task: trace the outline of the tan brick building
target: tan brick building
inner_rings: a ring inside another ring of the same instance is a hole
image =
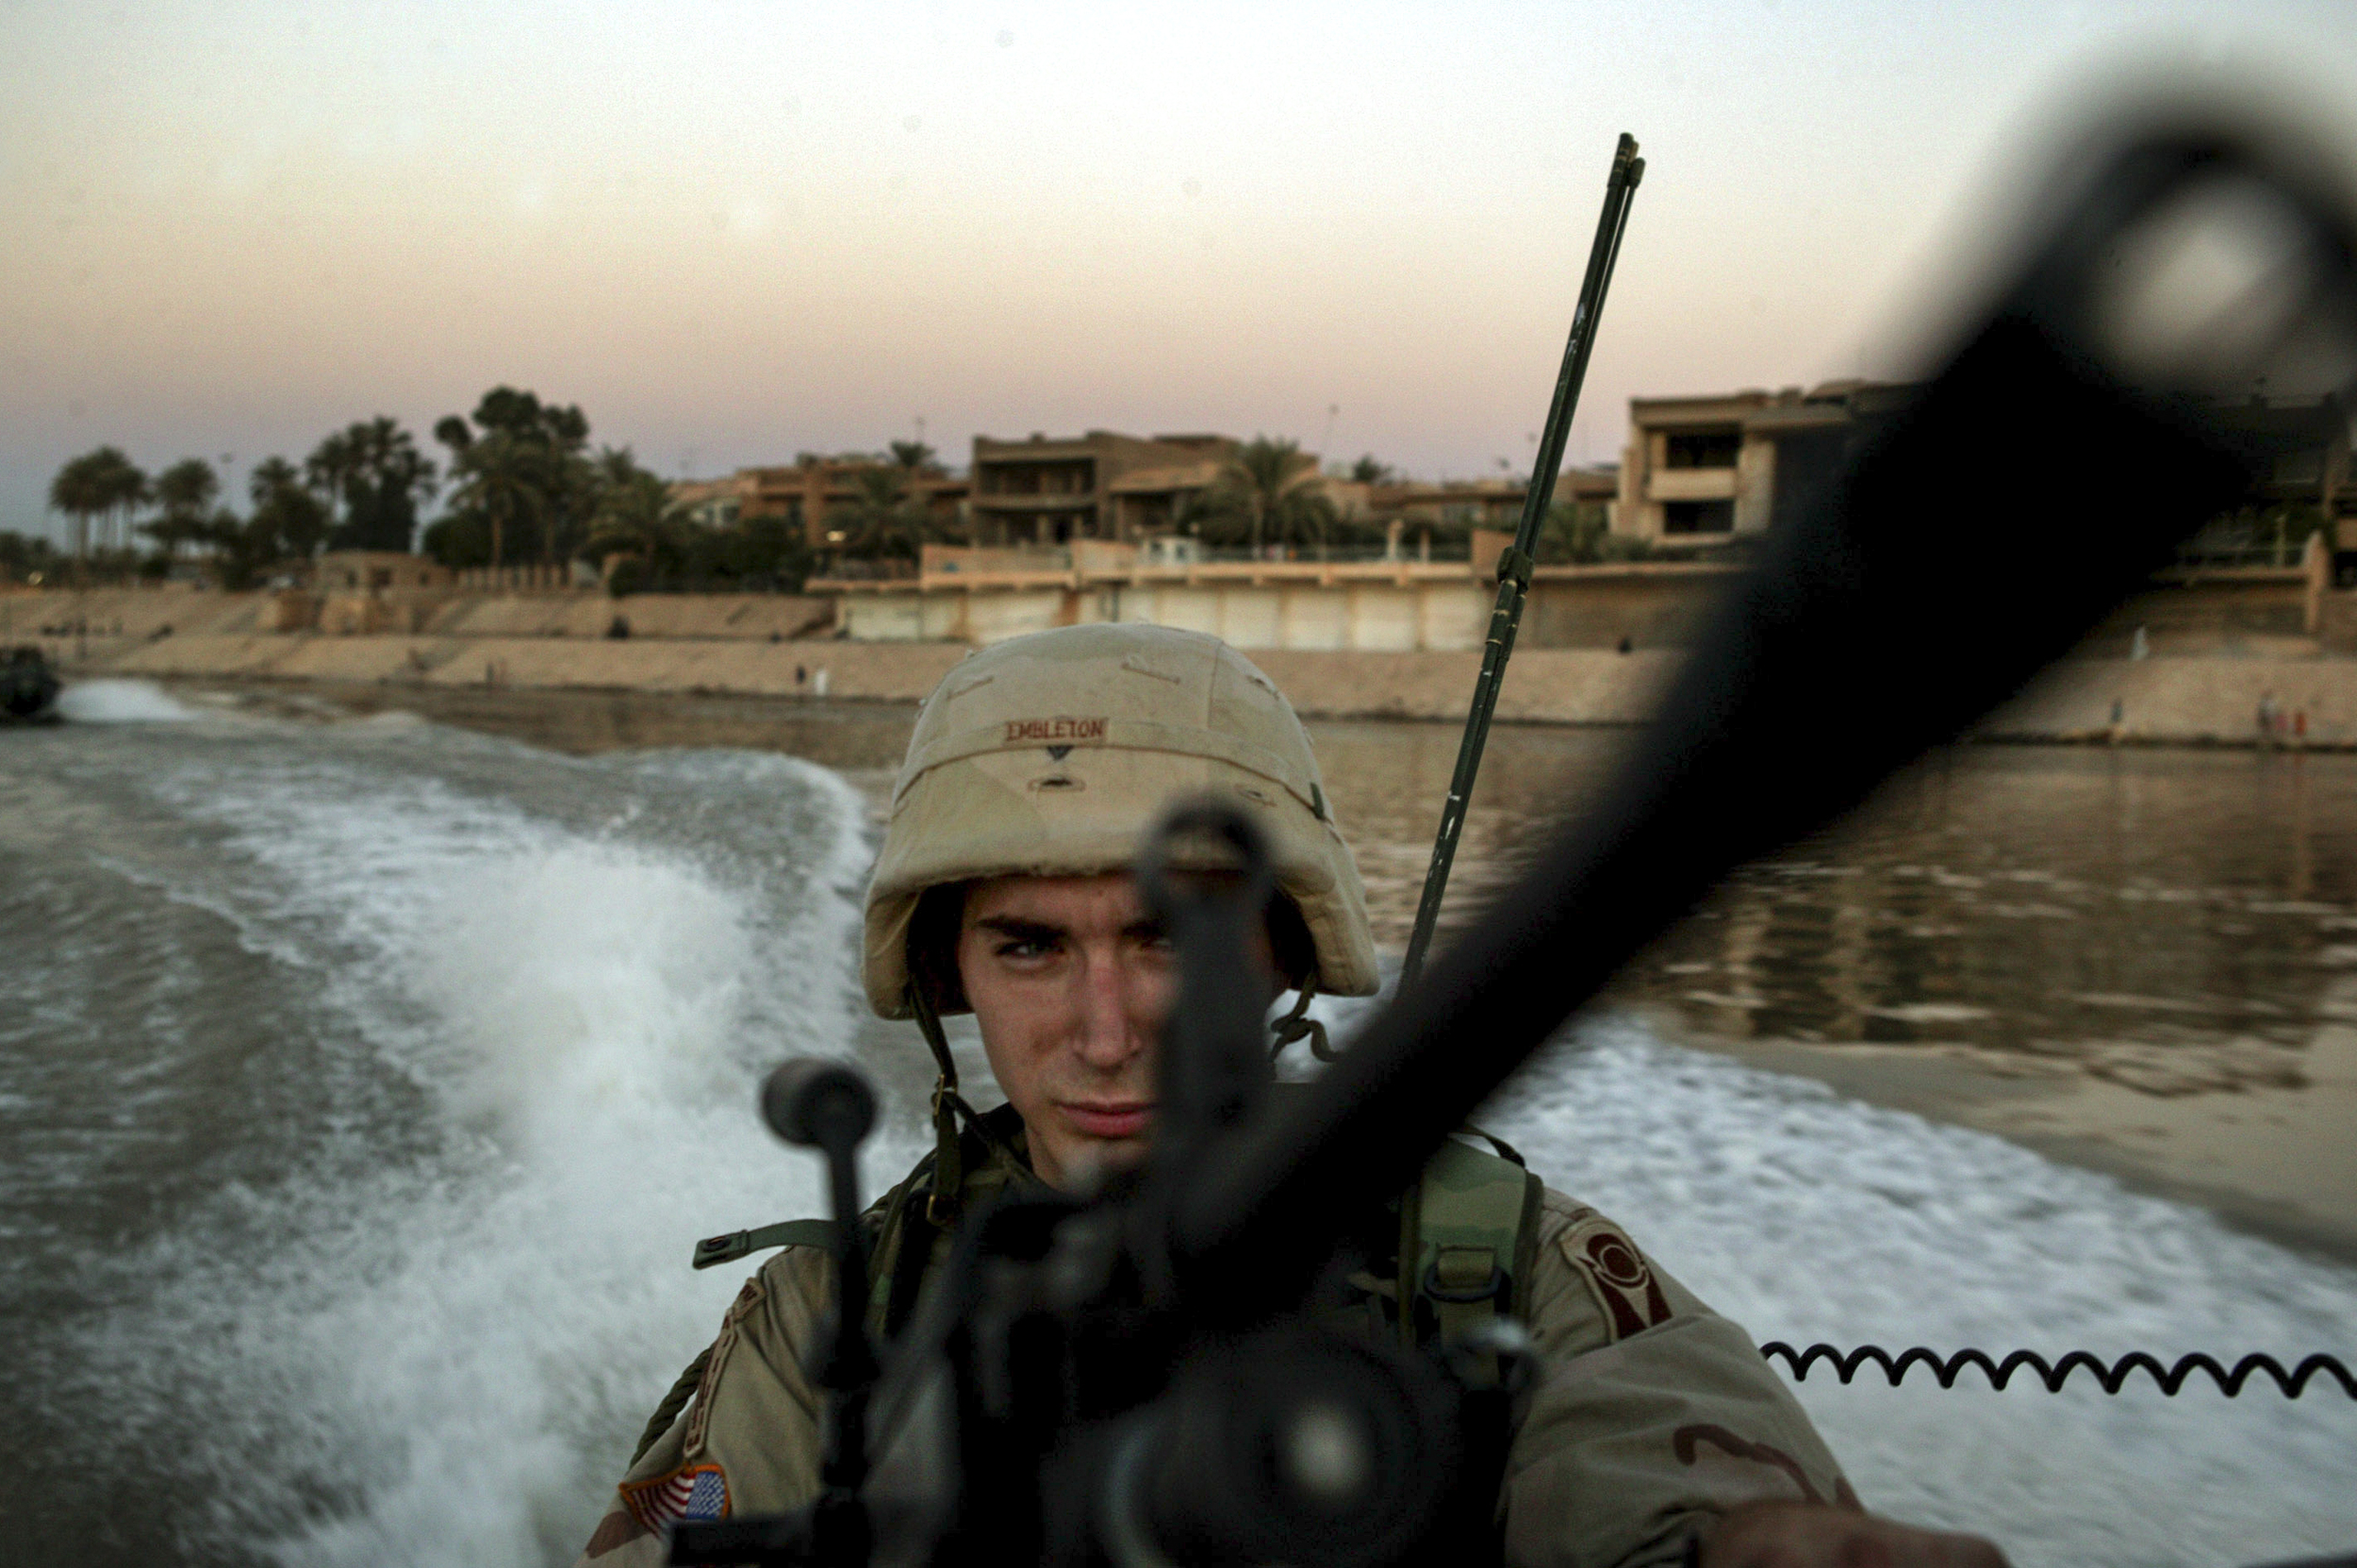
[[[911,491],[934,518],[946,523],[963,519],[968,483],[931,464],[911,475],[882,458],[855,454],[832,456],[803,453],[793,465],[747,468],[720,480],[677,482],[669,487],[673,501],[709,527],[727,527],[747,517],[782,517],[802,531],[807,543],[821,551],[830,544],[830,516],[862,499],[864,476],[885,471],[903,476]]]
[[[979,435],[973,438],[968,508],[977,545],[1057,545],[1079,539],[1133,540],[1145,534],[1168,531],[1178,498],[1208,486],[1239,444],[1231,437],[1204,434],[1141,437],[1094,429],[1080,437],[1052,438],[1036,432],[1025,440],[1003,440]]]
[[[1859,423],[1897,409],[1915,392],[1912,387],[1851,380],[1829,382],[1812,389],[1750,390],[1709,396],[1630,400],[1630,422],[1611,530],[1665,546],[1717,544],[1762,532],[1819,477],[1830,477]]]

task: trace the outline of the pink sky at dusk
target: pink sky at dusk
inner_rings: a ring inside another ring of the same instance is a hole
[[[302,456],[329,429],[382,411],[425,430],[501,381],[585,407],[594,434],[669,474],[789,459],[797,450],[873,449],[915,428],[957,464],[974,433],[1205,430],[1292,436],[1336,460],[1367,452],[1427,478],[1527,470],[1617,132],[1636,133],[1649,161],[1571,449],[1578,461],[1614,457],[1629,398],[1906,371],[1942,299],[1955,296],[2036,136],[2088,84],[2153,59],[2190,80],[2270,81],[2273,100],[2345,144],[2357,122],[2357,31],[2347,5],[2263,1],[2228,7],[1802,4],[1557,6],[279,6],[230,0],[203,8],[16,4],[0,17],[0,529],[42,530],[47,480],[69,455],[112,441],[152,470],[184,455],[233,456],[234,490],[262,455]]]

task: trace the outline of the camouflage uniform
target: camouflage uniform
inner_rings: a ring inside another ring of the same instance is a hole
[[[914,983],[906,947],[917,901],[927,887],[997,875],[1083,875],[1126,868],[1144,828],[1175,793],[1216,791],[1257,816],[1268,841],[1279,889],[1294,903],[1315,946],[1314,983],[1329,994],[1370,994],[1377,974],[1358,872],[1334,823],[1305,733],[1268,678],[1213,638],[1146,626],[1083,626],[1015,639],[972,657],[946,679],[917,719],[867,905],[865,982],[876,1011],[933,1026]],[[1789,1393],[1739,1328],[1710,1311],[1593,1210],[1547,1191],[1525,1235],[1528,1279],[1515,1281],[1520,1313],[1534,1340],[1541,1374],[1517,1402],[1500,1495],[1506,1560],[1518,1564],[1600,1568],[1676,1561],[1701,1525],[1736,1504],[1764,1497],[1856,1505],[1836,1463]],[[672,1521],[790,1510],[816,1495],[823,1402],[801,1368],[828,1305],[831,1262],[817,1247],[791,1246],[760,1268],[727,1312],[690,1401],[635,1462],[582,1560],[600,1568],[639,1568],[664,1560],[663,1528]],[[955,1173],[964,1213],[1007,1184],[1031,1183],[1018,1124],[1002,1108],[997,1137],[986,1142],[937,1112],[943,1141],[931,1164]],[[873,1210],[878,1325],[915,1279],[900,1248],[921,1169]],[[1383,1311],[1372,1299],[1360,1319],[1379,1331]]]
[[[1856,1504],[1845,1478],[1798,1404],[1740,1328],[1713,1312],[1643,1255],[1609,1219],[1556,1192],[1542,1199],[1525,1318],[1542,1371],[1520,1403],[1501,1493],[1507,1562],[1535,1568],[1629,1568],[1678,1560],[1696,1527],[1735,1504],[1763,1497]],[[736,1516],[797,1509],[816,1497],[823,1400],[801,1368],[829,1306],[832,1263],[821,1249],[797,1246],[778,1254],[754,1275],[727,1312],[692,1401],[631,1468],[581,1560],[600,1568],[653,1568],[666,1559],[662,1527],[684,1514],[701,1485],[700,1514]],[[983,1154],[969,1166],[967,1203],[1035,1179],[1002,1154]],[[877,1263],[892,1263],[888,1242]]]

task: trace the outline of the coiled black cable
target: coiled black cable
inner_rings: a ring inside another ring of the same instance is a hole
[[[1899,1386],[1909,1370],[1920,1364],[1929,1368],[1942,1389],[1952,1388],[1965,1367],[1979,1366],[1994,1389],[2003,1391],[2019,1369],[2029,1368],[2051,1392],[2058,1392],[2073,1373],[2085,1367],[2109,1395],[2117,1395],[2134,1371],[2148,1371],[2165,1395],[2174,1396],[2194,1371],[2205,1372],[2227,1397],[2236,1396],[2253,1374],[2266,1373],[2287,1398],[2298,1398],[2311,1379],[2321,1374],[2336,1380],[2350,1398],[2357,1399],[2357,1378],[2336,1357],[2310,1354],[2289,1371],[2264,1352],[2246,1355],[2229,1370],[2206,1353],[2186,1354],[2167,1368],[2148,1352],[2134,1351],[2108,1364],[2084,1349],[2070,1351],[2053,1364],[2033,1350],[2016,1350],[1998,1362],[1977,1348],[1967,1348],[1946,1358],[1920,1345],[1893,1355],[1879,1346],[1867,1344],[1845,1354],[1829,1344],[1818,1343],[1800,1352],[1781,1341],[1761,1345],[1763,1358],[1784,1360],[1797,1382],[1821,1360],[1831,1364],[1845,1386],[1868,1362],[1880,1366],[1892,1387]]]

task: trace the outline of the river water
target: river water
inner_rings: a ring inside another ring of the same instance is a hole
[[[11,1562],[545,1563],[570,1560],[651,1406],[708,1336],[742,1275],[685,1266],[696,1236],[817,1210],[813,1172],[757,1126],[750,1087],[784,1053],[849,1050],[876,1071],[888,1102],[870,1182],[906,1169],[926,1081],[906,1030],[867,1019],[854,982],[857,902],[904,713],[635,699],[443,697],[433,718],[278,696],[266,703],[97,683],[69,693],[72,724],[0,736],[0,1325],[20,1369],[0,1399],[0,1558]],[[2315,1032],[2342,1017],[2357,902],[2357,761],[1986,749],[1918,772],[1859,825],[1741,875],[1503,1094],[1487,1119],[1557,1184],[1616,1213],[1666,1265],[1762,1339],[2125,1351],[2357,1350],[2357,1270],[2005,1140],[1673,1043],[1689,1033],[2032,1055],[2167,1095],[2237,1070],[2296,1084]],[[1871,1507],[1995,1535],[2021,1564],[2246,1563],[2357,1545],[2357,1405],[2320,1382],[2301,1399],[2131,1391],[1833,1386],[1821,1371],[1799,1389]],[[1433,726],[1315,725],[1339,815],[1358,843],[1385,943],[1401,938],[1455,738]],[[1501,730],[1459,876],[1472,902],[1610,760],[1608,734]]]

